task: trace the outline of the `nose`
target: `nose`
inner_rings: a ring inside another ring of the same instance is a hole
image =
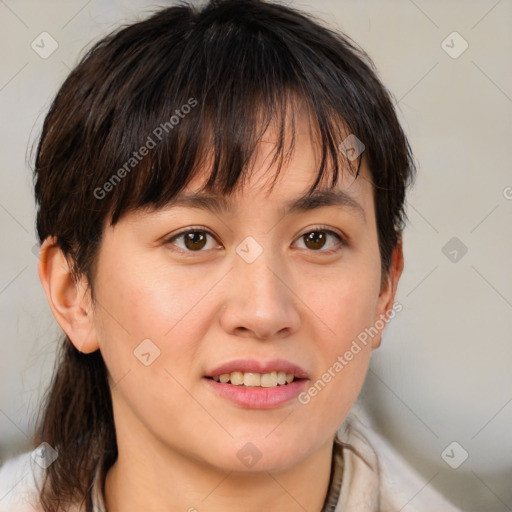
[[[291,335],[299,329],[301,320],[298,307],[300,302],[289,272],[285,271],[285,265],[269,257],[265,250],[254,262],[248,263],[241,258],[235,258],[234,267],[229,273],[228,296],[224,304],[220,320],[222,328],[229,334],[241,337],[263,340],[279,339]]]

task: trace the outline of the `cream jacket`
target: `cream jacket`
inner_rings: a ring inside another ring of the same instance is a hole
[[[391,446],[388,442],[367,425],[365,421],[351,413],[338,431],[338,438],[333,447],[333,458],[329,488],[322,512],[455,512],[460,510],[448,502],[409,466]],[[32,460],[32,452],[26,452],[7,461],[0,469],[0,512],[42,512],[41,506],[37,507],[37,488],[43,476],[43,469]],[[107,512],[104,506],[102,486],[104,477],[100,463],[96,471],[94,484],[86,507],[79,512]],[[353,447],[359,454],[341,444],[338,440]]]

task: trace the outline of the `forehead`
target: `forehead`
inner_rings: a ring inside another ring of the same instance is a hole
[[[197,175],[186,188],[166,206],[179,206],[208,209],[220,213],[235,213],[240,203],[255,195],[260,194],[271,200],[280,200],[279,207],[287,213],[300,212],[325,206],[342,206],[364,217],[364,208],[358,203],[354,194],[360,186],[354,182],[358,177],[360,181],[368,181],[370,174],[363,157],[360,162],[349,162],[346,158],[334,184],[330,183],[333,169],[327,169],[314,191],[309,191],[317,179],[321,156],[319,137],[312,130],[309,116],[303,109],[299,110],[291,138],[289,124],[283,135],[288,144],[286,157],[281,168],[272,159],[275,149],[279,144],[279,134],[276,126],[270,125],[257,145],[248,167],[250,168],[245,179],[240,182],[233,192],[227,195],[206,190],[206,182],[209,176],[205,169]]]
[[[229,216],[234,216],[248,204],[259,197],[264,201],[258,203],[260,208],[278,210],[281,215],[299,214],[325,207],[335,207],[346,211],[359,218],[363,223],[367,222],[368,209],[371,205],[372,199],[372,189],[369,179],[369,172],[365,162],[361,162],[361,171],[356,179],[351,171],[344,170],[339,175],[334,187],[327,183],[325,178],[314,191],[309,190],[317,175],[316,167],[306,168],[303,161],[295,168],[293,158],[288,165],[284,166],[276,180],[276,186],[271,188],[255,185],[252,180],[245,186],[240,186],[233,192],[229,194],[208,191],[204,187],[188,186],[163,207],[162,211],[174,208],[187,208],[213,212],[218,215]]]
[[[363,154],[357,161],[350,161],[339,150],[341,166],[333,184],[333,167],[327,163],[322,177],[318,180],[322,154],[321,147],[322,141],[312,128],[309,116],[303,108],[294,113],[295,122],[285,124],[283,133],[277,124],[270,124],[256,144],[250,158],[244,167],[242,177],[228,193],[224,193],[218,180],[213,186],[207,186],[212,176],[213,155],[206,156],[189,181],[180,191],[167,201],[142,209],[149,212],[162,211],[177,208],[189,208],[207,211],[222,215],[235,215],[250,203],[267,211],[272,209],[281,214],[294,214],[329,206],[338,207],[360,217],[365,223],[368,214],[367,210],[373,207],[373,196],[371,184],[371,175]],[[285,146],[282,160],[275,159],[276,149]],[[364,189],[369,189],[369,195]]]

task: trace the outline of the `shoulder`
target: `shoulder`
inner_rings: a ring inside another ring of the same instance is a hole
[[[343,477],[347,486],[346,495],[353,495],[354,500],[364,500],[366,507],[360,510],[401,510],[405,508],[409,512],[460,512],[459,508],[455,507],[430,485],[428,480],[420,476],[391,445],[386,439],[373,429],[369,420],[362,410],[358,409],[356,413],[351,413],[338,432],[338,438],[356,449],[362,458],[348,449],[344,449],[345,469]],[[369,501],[378,504],[379,508],[372,508]]]
[[[41,512],[41,508],[38,505],[38,486],[41,480],[42,470],[36,465],[32,459],[32,452],[27,452],[21,454],[6,461],[0,468],[0,512]]]

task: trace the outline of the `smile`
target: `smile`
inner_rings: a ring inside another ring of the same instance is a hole
[[[211,377],[217,382],[225,384],[229,383],[236,386],[255,387],[271,388],[278,386],[284,386],[293,382],[295,377],[292,373],[288,373],[281,371],[274,371],[267,373],[244,372],[240,371],[236,371],[229,373],[225,373]]]

